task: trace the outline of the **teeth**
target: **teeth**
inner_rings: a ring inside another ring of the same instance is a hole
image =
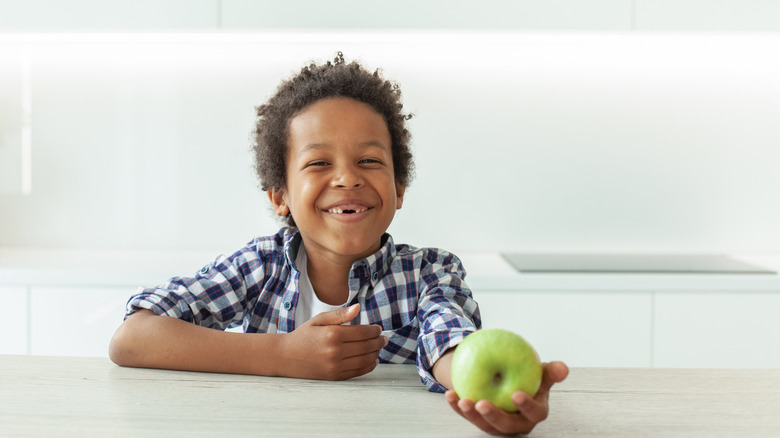
[[[364,212],[368,210],[368,208],[363,208],[356,210],[343,210],[338,208],[335,208],[326,210],[328,213],[337,214],[344,214],[345,211],[349,212],[351,212],[347,214],[357,213],[361,213]]]

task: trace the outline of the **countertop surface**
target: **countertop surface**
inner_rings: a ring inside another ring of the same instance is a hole
[[[0,248],[0,285],[108,285],[147,286],[161,283],[171,277],[193,275],[203,266],[219,255],[219,251],[207,250],[192,251],[90,250]],[[492,290],[496,291],[535,290],[673,291],[780,291],[780,274],[706,274],[624,273],[519,273],[497,252],[456,252],[467,270],[466,282],[474,290]],[[780,273],[780,256],[732,254],[728,257]]]
[[[389,436],[475,437],[486,436],[451,410],[441,394],[426,392],[413,365],[382,365],[365,376],[341,382],[126,368],[119,367],[102,358],[23,356],[0,356],[0,422],[3,436],[34,437],[95,437],[302,436],[342,437]],[[568,379],[552,389],[550,417],[533,431],[530,437],[681,437],[704,436],[733,437],[768,437],[780,435],[780,370],[739,370],[616,368],[572,368]]]

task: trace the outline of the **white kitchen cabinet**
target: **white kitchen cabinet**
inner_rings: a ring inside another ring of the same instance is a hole
[[[504,328],[522,335],[535,347],[543,361],[562,360],[571,366],[651,366],[651,338],[652,296],[650,292],[632,292],[549,291],[539,292],[511,291],[480,291],[473,293],[481,309],[484,328]]]
[[[307,2],[262,2],[242,0],[221,0],[221,24],[227,28],[339,28],[344,29],[367,28],[394,28],[453,29],[464,28],[602,30],[629,30],[631,23],[631,3],[623,0],[592,0],[585,2],[574,0],[558,0],[554,2],[523,2],[508,0],[491,2],[489,7],[482,2],[454,2],[445,0],[403,1],[394,3],[397,7],[384,9],[380,13],[361,2],[342,2],[342,6],[352,3],[348,13],[344,13],[344,6],[335,8],[332,2],[311,1]]]
[[[123,320],[125,303],[135,291],[133,287],[67,286],[57,287],[37,286],[30,289],[31,323],[30,328],[31,354],[40,355],[71,356],[108,356],[108,347],[110,339]]]
[[[780,295],[776,292],[690,292],[670,291],[657,293],[655,301],[656,330],[655,365],[661,367],[771,368],[780,367],[780,317]]]
[[[634,30],[648,32],[667,31],[695,31],[716,32],[733,31],[770,32],[780,30],[780,22],[776,19],[780,13],[780,3],[774,0],[753,0],[748,2],[737,0],[633,0],[633,6],[635,17]]]
[[[29,88],[25,86],[25,64],[22,60],[21,50],[6,49],[4,46],[0,58],[0,111],[0,172],[0,195],[17,194],[22,193],[22,142],[24,125],[23,108],[28,102],[22,103],[22,96],[29,96]]]
[[[26,354],[28,339],[27,333],[28,313],[28,308],[27,291],[26,287],[16,286],[0,286],[0,300],[4,309],[2,318],[0,318],[0,354]]]
[[[562,360],[572,366],[657,367],[780,367],[780,349],[775,347],[780,337],[780,276],[773,274],[760,275],[562,274],[520,274],[497,254],[461,252],[461,259],[469,269],[468,284],[480,306],[484,328],[505,328],[519,333],[535,346],[543,361]],[[117,327],[122,323],[126,301],[141,285],[157,285],[171,275],[191,272],[204,261],[213,257],[213,251],[172,252],[136,251],[54,251],[0,248],[0,297],[5,306],[4,316],[0,320],[0,354],[25,354],[81,356],[107,356],[109,342]],[[766,258],[761,265],[780,272],[780,257]]]
[[[218,0],[138,0],[130,2],[95,0],[52,0],[12,1],[0,1],[0,30],[33,30],[37,31],[66,30],[97,30],[184,29],[213,28],[218,25]]]

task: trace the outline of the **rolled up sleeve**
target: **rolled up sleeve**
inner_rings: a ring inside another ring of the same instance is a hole
[[[167,282],[155,287],[138,289],[140,290],[128,300],[125,318],[141,309],[147,309],[158,315],[174,317],[202,326],[219,329],[224,329],[239,323],[244,317],[247,287],[239,269],[239,262],[221,255],[205,266],[193,277],[173,277]]]
[[[417,361],[418,372],[427,389],[434,392],[444,392],[445,388],[436,381],[431,372],[433,364],[448,350],[455,347],[469,334],[481,328],[481,320],[478,306],[464,280],[466,274],[459,259],[452,254],[443,252],[429,255],[422,266],[421,275],[423,290],[420,292],[417,317],[420,322]]]

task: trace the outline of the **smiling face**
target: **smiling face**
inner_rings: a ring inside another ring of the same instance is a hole
[[[310,258],[348,259],[353,261],[366,257],[379,249],[381,237],[391,223],[396,210],[402,207],[404,187],[395,182],[391,146],[391,137],[383,117],[366,104],[350,98],[328,98],[316,102],[306,107],[290,120],[286,171],[287,179],[286,187],[277,191],[272,189],[267,192],[277,214],[284,217],[289,211],[297,225]]]

